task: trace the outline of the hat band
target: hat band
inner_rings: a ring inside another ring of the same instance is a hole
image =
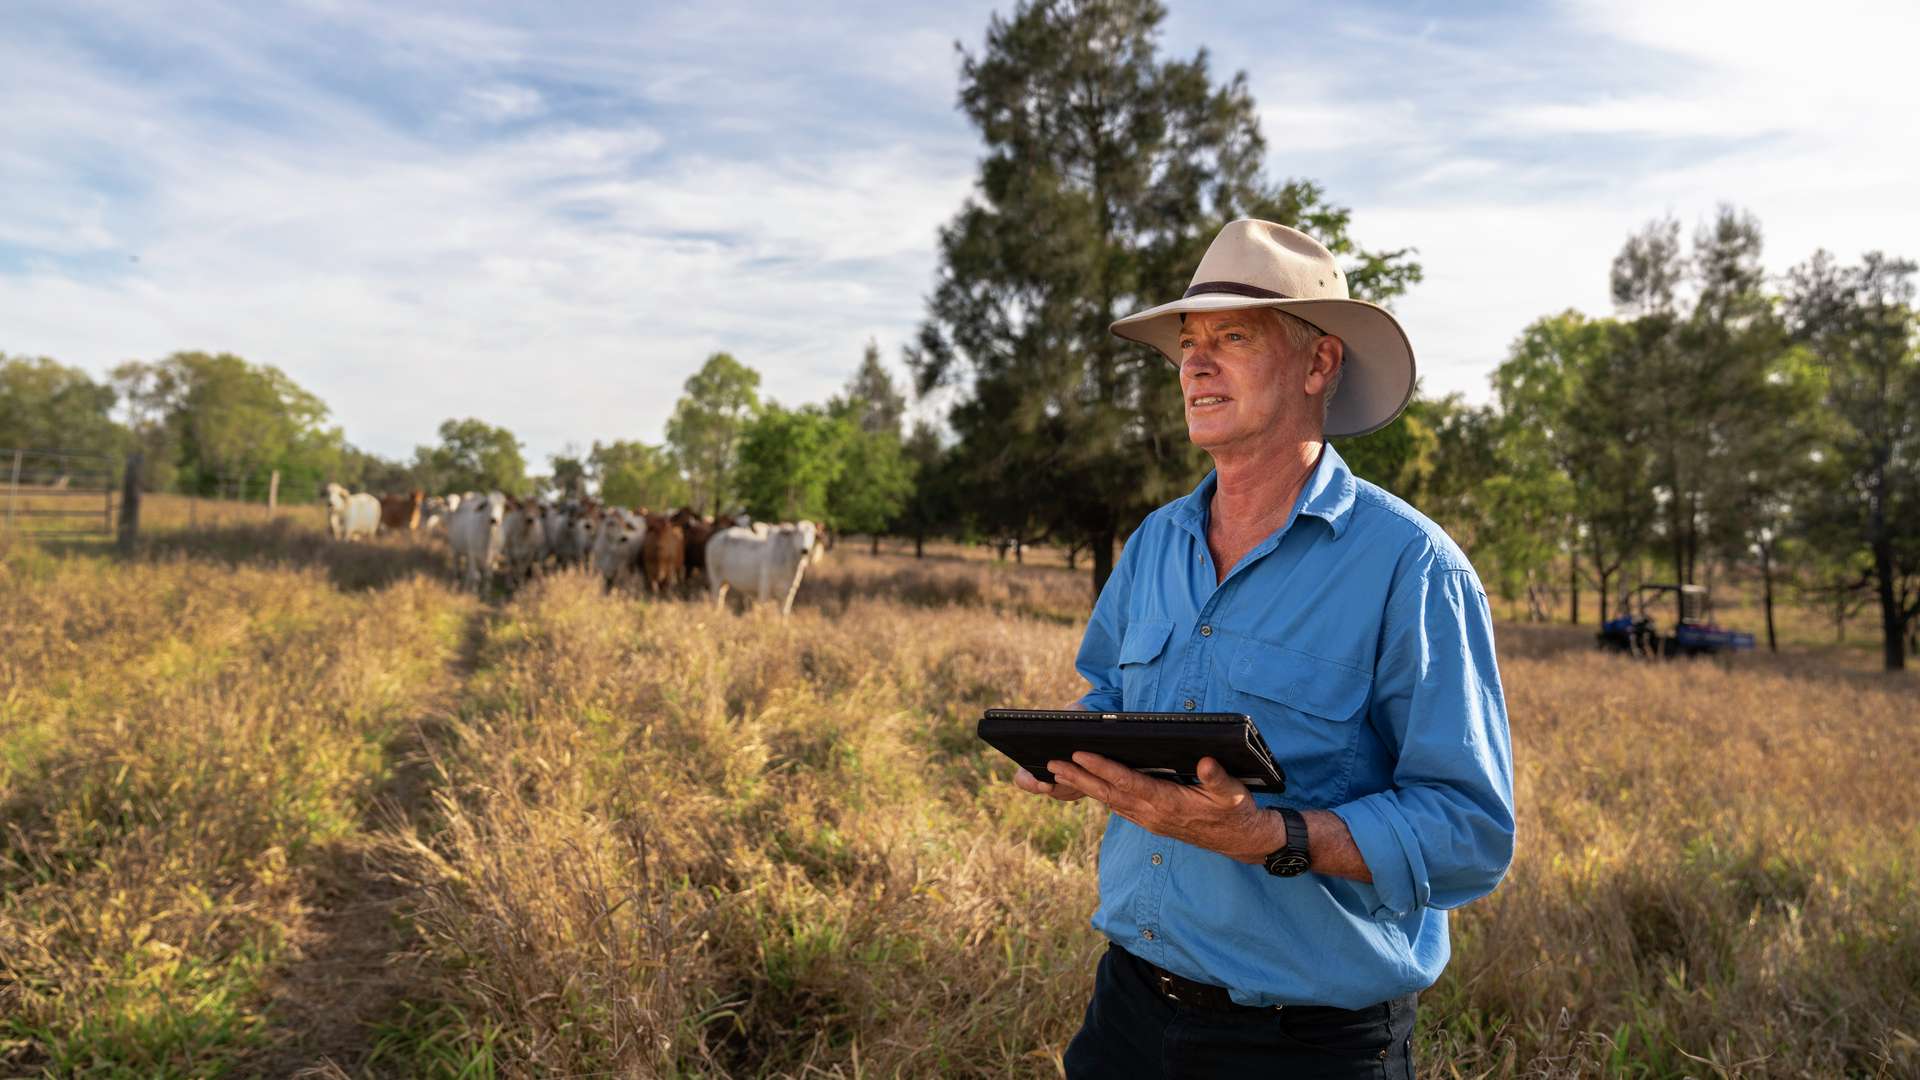
[[[1229,281],[1209,281],[1194,284],[1185,291],[1182,298],[1190,298],[1201,294],[1224,293],[1262,299],[1295,299],[1285,294],[1252,285]]]

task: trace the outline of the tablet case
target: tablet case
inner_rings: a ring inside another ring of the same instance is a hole
[[[1285,778],[1249,715],[1238,713],[1134,712],[1099,712],[1068,710],[987,709],[978,723],[977,735],[1044,782],[1053,782],[1046,765],[1049,760],[1070,760],[1073,751],[1090,751],[1151,775],[1191,785],[1199,783],[1193,771],[1202,757],[1211,756],[1253,791],[1277,794],[1285,790]]]

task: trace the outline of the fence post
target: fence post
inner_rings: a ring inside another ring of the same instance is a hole
[[[125,465],[120,516],[118,524],[118,545],[121,552],[128,554],[132,552],[138,532],[141,495],[140,477],[142,470],[143,454],[136,450],[127,459]]]
[[[267,520],[272,521],[277,505],[277,494],[280,481],[280,471],[276,469],[271,472],[267,496]]]
[[[7,525],[11,528],[14,520],[15,503],[17,499],[19,480],[22,463],[23,449],[15,449],[13,457],[6,518]]]

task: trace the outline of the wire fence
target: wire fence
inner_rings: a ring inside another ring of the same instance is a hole
[[[44,449],[13,448],[0,450],[0,469],[5,469],[5,490],[0,502],[0,529],[38,539],[110,539],[114,537],[121,464],[117,458]]]

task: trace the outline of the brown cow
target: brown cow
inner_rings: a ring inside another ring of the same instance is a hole
[[[682,529],[684,536],[684,565],[687,578],[691,579],[695,573],[705,576],[705,551],[707,543],[716,529],[713,520],[699,516],[685,506],[672,514],[671,521]]]
[[[646,518],[646,529],[641,545],[641,568],[649,590],[657,594],[664,593],[677,586],[685,574],[685,534],[683,529],[667,516],[650,514]]]
[[[411,531],[418,526],[424,491],[415,489],[405,495],[381,495],[379,499],[381,510],[381,526],[386,529]]]

